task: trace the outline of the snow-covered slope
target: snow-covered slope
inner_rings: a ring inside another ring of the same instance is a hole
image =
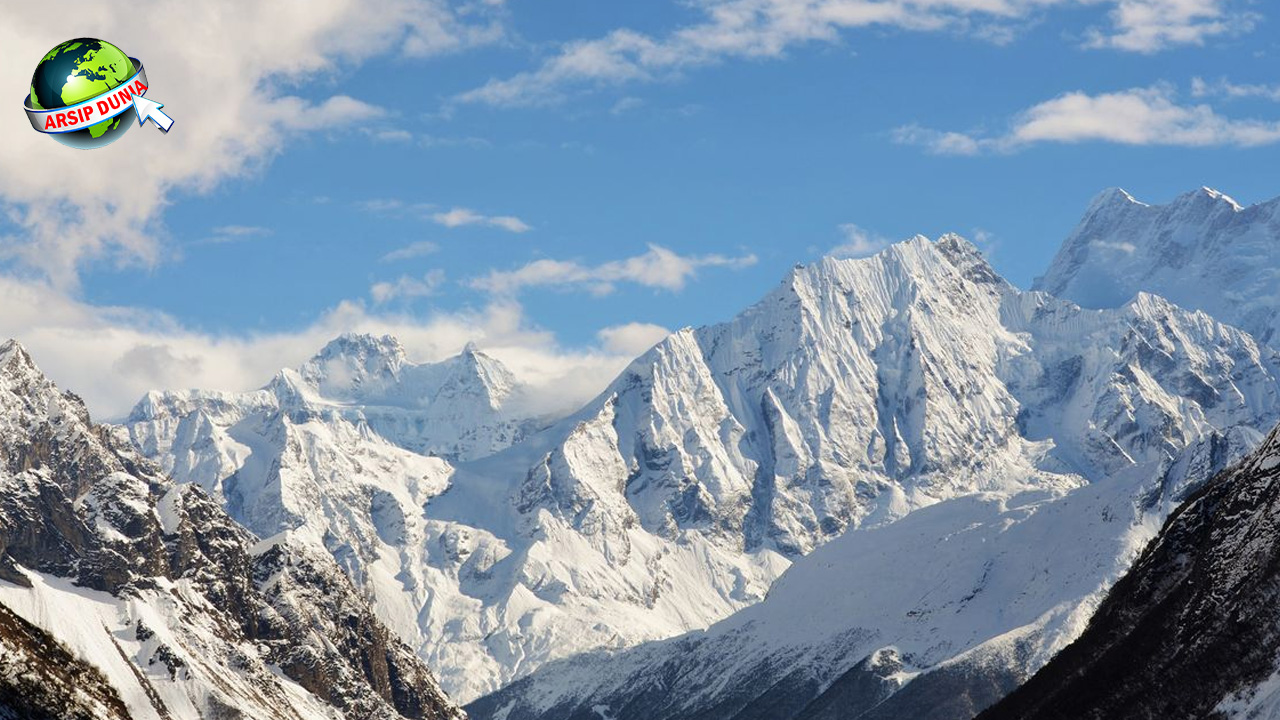
[[[1118,188],[1103,192],[1092,204],[1079,226],[1063,245],[1046,274],[1037,281],[1036,288],[1088,307],[1117,307],[1132,298],[1139,290],[1158,294],[1185,308],[1206,310],[1217,319],[1244,329],[1264,343],[1280,346],[1280,236],[1280,198],[1245,208],[1217,191],[1206,188],[1182,195],[1167,205],[1146,205]]]
[[[544,666],[540,671],[468,706],[472,718],[592,720],[721,720],[968,718],[995,700],[1079,633],[1100,596],[1158,527],[1141,509],[1142,483],[1130,473],[1069,492],[982,493],[940,502],[886,526],[847,533],[799,560],[775,584],[766,600],[703,631],[613,654],[591,653]]]
[[[1187,478],[1246,450],[1277,417],[1277,356],[1243,333],[1145,294],[1119,309],[1096,312],[1010,286],[964,240],[951,235],[935,242],[919,237],[862,260],[826,260],[795,270],[766,298],[728,323],[674,334],[634,362],[604,393],[573,416],[496,454],[456,464],[421,456],[414,436],[365,421],[368,411],[307,372],[284,372],[264,391],[237,395],[198,393],[151,396],[141,404],[128,425],[135,441],[176,475],[221,495],[232,514],[263,534],[286,528],[327,548],[373,600],[380,617],[420,651],[455,697],[473,699],[556,659],[597,648],[621,648],[707,626],[759,600],[790,562],[851,528],[881,525],[945,499],[978,493],[1063,492],[1135,467],[1160,479],[1149,502],[1180,494]],[[299,406],[280,388],[304,385]]]
[[[284,534],[261,543],[231,519],[199,487],[177,485],[134,451],[122,429],[93,425],[81,401],[46,379],[21,347],[12,341],[0,345],[0,607],[0,625],[18,631],[0,635],[8,678],[47,678],[50,701],[57,701],[60,678],[77,677],[86,685],[77,703],[94,701],[104,709],[98,717],[118,716],[122,705],[130,718],[178,720],[214,717],[260,718],[448,718],[460,716],[420,660],[382,625],[333,560]],[[45,666],[70,654],[84,668]],[[74,708],[46,708],[53,717],[75,716]],[[47,658],[28,649],[48,646]]]
[[[995,535],[1010,521],[996,510],[969,513],[949,531],[927,527],[913,513],[936,503],[981,493],[1002,499],[1033,491],[1052,495],[1125,476],[1115,527],[1094,528],[1089,510],[1057,527],[1094,552],[1077,586],[1049,590],[1022,615],[995,612],[992,624],[909,661],[912,672],[941,667],[1007,632],[1030,634],[1033,651],[996,664],[1009,685],[1079,625],[1062,619],[1085,607],[1119,570],[1147,524],[1203,477],[1250,450],[1280,415],[1280,357],[1242,332],[1144,293],[1116,310],[1087,310],[1041,293],[1019,291],[1000,279],[967,242],[950,236],[933,243],[919,237],[864,260],[826,260],[794,271],[775,292],[728,324],[677,333],[636,361],[601,397],[570,420],[517,448],[474,464],[468,472],[489,471],[523,452],[537,460],[511,490],[535,544],[576,531],[616,567],[627,567],[636,536],[705,541],[721,549],[765,549],[795,557],[842,533],[844,546],[855,547],[864,532],[900,517],[883,532],[917,528],[928,546],[976,522]],[[471,707],[477,717],[530,717],[608,706],[615,717],[687,717],[743,694],[748,700],[802,665],[786,659],[793,650],[730,633],[743,663],[764,663],[767,672],[713,662],[727,646],[708,646],[705,668],[673,658],[680,645],[632,656],[645,670],[589,673],[549,669]],[[835,625],[815,624],[818,633],[871,635],[921,646],[928,631],[912,635],[886,618],[905,611],[901,597],[878,590],[858,605],[842,604]],[[883,559],[882,576],[927,566],[920,577],[955,589],[982,584],[961,569],[972,561],[949,555],[939,565],[923,547]],[[840,577],[777,611],[782,624],[760,632],[798,636],[795,617],[821,614],[830,595],[867,589],[854,576]],[[649,671],[668,678],[705,672],[720,679],[697,700],[677,693],[655,705],[642,697]],[[841,652],[821,643],[811,651],[829,656],[829,675],[788,696],[814,700],[832,678],[868,656],[868,645],[845,641]],[[1048,558],[1040,554],[1009,571],[1008,588],[1034,581]],[[571,592],[577,554],[551,566]],[[1038,627],[1040,615],[1054,611],[1057,625]],[[1014,599],[993,591],[991,610]],[[653,671],[644,657],[675,669]]]
[[[1082,635],[1030,681],[981,717],[985,720],[1032,720],[1068,717],[1084,720],[1114,718],[1280,718],[1280,628],[1275,620],[1280,587],[1280,427],[1254,455],[1198,493],[1178,510],[1126,576],[1117,583]]]

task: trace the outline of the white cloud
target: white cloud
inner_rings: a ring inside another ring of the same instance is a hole
[[[502,79],[496,78],[455,98],[456,102],[506,106],[530,106],[561,101],[573,90],[670,79],[689,69],[734,59],[765,59],[782,57],[789,48],[814,41],[837,42],[846,30],[871,27],[887,27],[918,31],[950,31],[1001,44],[1012,40],[1016,27],[1049,8],[1087,5],[1109,8],[1110,28],[1090,30],[1085,45],[1128,51],[1151,52],[1172,46],[1201,44],[1208,38],[1251,28],[1254,16],[1229,9],[1233,0],[703,0],[690,4],[705,15],[700,22],[677,28],[664,35],[652,35],[620,28],[598,38],[567,41],[537,67]]]
[[[1118,144],[1199,147],[1221,146],[1252,147],[1280,142],[1280,122],[1254,119],[1233,119],[1220,114],[1207,104],[1181,104],[1172,86],[1159,85],[1094,95],[1071,92],[1039,104],[1019,114],[1005,134],[996,136],[937,131],[910,125],[894,131],[895,140],[902,143],[920,145],[932,153],[970,155],[985,151],[1014,151],[1039,143],[1109,142]]]
[[[1199,98],[1214,97],[1221,97],[1229,99],[1235,99],[1258,98],[1280,102],[1280,85],[1250,84],[1235,84],[1224,78],[1211,83],[1199,77],[1194,77],[1191,85],[1193,97]]]
[[[835,257],[854,258],[865,257],[876,254],[892,243],[886,238],[851,223],[845,223],[838,227],[844,238],[843,242],[829,250],[827,254]]]
[[[900,144],[923,146],[934,154],[949,155],[977,155],[983,150],[983,143],[969,135],[951,131],[940,131],[912,124],[894,129],[892,136],[894,141]]]
[[[383,304],[398,299],[411,299],[425,297],[436,294],[445,281],[445,274],[443,270],[434,269],[426,273],[421,279],[408,276],[401,276],[397,280],[389,282],[378,282],[370,287],[370,295],[376,304]]]
[[[1149,53],[1180,45],[1202,45],[1210,38],[1252,30],[1257,19],[1252,13],[1228,12],[1227,0],[1118,0],[1110,13],[1114,29],[1108,33],[1096,29],[1090,33],[1086,46]]]
[[[655,324],[634,322],[605,328],[598,331],[597,336],[603,349],[609,352],[621,355],[636,356],[640,355],[672,333],[665,327]]]
[[[294,134],[358,124],[382,116],[383,110],[362,100],[340,95],[312,101],[287,93],[312,79],[388,51],[425,56],[497,40],[502,33],[494,12],[470,12],[463,18],[440,0],[391,0],[373,5],[355,0],[316,0],[302,4],[240,0],[215,4],[138,0],[123,14],[91,0],[66,0],[52,13],[46,5],[9,3],[0,15],[0,44],[12,61],[0,65],[0,87],[26,87],[35,61],[67,35],[67,17],[144,61],[152,84],[150,95],[163,102],[178,124],[166,135],[137,127],[111,148],[93,152],[75,151],[33,133],[20,113],[0,113],[0,133],[10,140],[0,144],[0,206],[20,230],[16,237],[0,238],[0,257],[24,264],[63,286],[75,285],[79,263],[105,256],[118,262],[153,264],[161,257],[159,217],[174,191],[206,192],[227,178],[255,171],[274,156]]]
[[[421,257],[432,254],[438,251],[439,247],[436,243],[429,241],[418,241],[388,253],[382,256],[381,261],[388,262],[406,260]]]
[[[431,217],[432,221],[440,225],[450,228],[472,225],[481,225],[500,228],[515,233],[525,233],[533,228],[517,217],[511,216],[489,216],[481,214],[467,208],[456,207],[447,211],[433,213]]]
[[[30,350],[39,366],[64,388],[82,395],[97,419],[121,418],[148,390],[194,388],[244,390],[262,386],[281,368],[299,365],[339,333],[351,331],[395,335],[403,342],[412,360],[436,361],[458,353],[468,341],[475,341],[534,388],[529,400],[538,412],[572,410],[601,391],[634,356],[618,347],[563,348],[553,335],[528,321],[519,304],[504,299],[475,310],[434,314],[424,318],[392,312],[374,312],[361,302],[343,301],[303,328],[269,333],[214,334],[193,330],[164,315],[135,308],[102,308],[79,302],[45,282],[22,281],[0,275],[0,338],[15,337]]]
[[[595,295],[606,295],[614,292],[617,283],[624,282],[670,291],[679,291],[703,267],[728,267],[736,269],[752,265],[757,261],[754,255],[731,257],[716,254],[701,256],[682,256],[668,249],[650,244],[647,252],[641,255],[593,266],[584,265],[578,262],[547,259],[536,260],[512,271],[492,271],[486,276],[474,279],[468,283],[471,287],[500,295],[514,295],[528,287],[547,287],[571,290],[585,290]]]
[[[277,99],[268,110],[263,110],[258,117],[269,119],[274,118],[279,126],[284,129],[313,131],[357,125],[386,116],[388,112],[383,108],[343,95],[336,95],[328,98],[320,103],[312,103],[296,97],[286,97]]]

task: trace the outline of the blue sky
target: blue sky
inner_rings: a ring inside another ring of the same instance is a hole
[[[1244,0],[983,0],[592,2],[391,3],[404,13],[375,17],[339,0],[325,0],[334,27],[279,40],[304,49],[297,61],[236,31],[237,14],[261,28],[249,5],[222,5],[220,18],[178,17],[162,28],[61,28],[52,11],[25,10],[23,43],[42,48],[73,34],[100,35],[147,61],[152,93],[178,122],[168,138],[144,127],[86,161],[108,179],[119,162],[121,186],[138,187],[136,202],[58,194],[54,186],[0,184],[8,216],[6,277],[69,304],[71,319],[0,320],[0,331],[39,337],[68,382],[105,383],[75,368],[86,347],[59,342],[85,321],[112,341],[102,356],[118,369],[136,346],[154,348],[162,363],[98,402],[107,413],[119,412],[138,388],[177,383],[259,384],[269,363],[237,359],[245,376],[210,374],[203,353],[265,353],[257,338],[299,338],[273,365],[284,364],[346,319],[355,327],[449,324],[449,339],[421,349],[422,357],[448,352],[474,322],[482,346],[535,346],[547,357],[603,357],[600,378],[660,329],[726,320],[765,293],[791,266],[839,248],[854,255],[915,234],[961,233],[987,250],[996,268],[1021,287],[1043,269],[1097,191],[1119,185],[1151,203],[1209,184],[1247,204],[1279,195],[1274,170],[1280,157],[1280,42],[1263,3]],[[184,34],[224,32],[238,75],[205,79],[183,55]],[[60,164],[68,152],[27,129],[0,166]],[[632,342],[608,342],[607,328],[637,327]],[[509,314],[498,329],[484,324],[497,308]],[[890,20],[864,25],[866,12],[889,13]],[[448,21],[424,27],[427,9]]]

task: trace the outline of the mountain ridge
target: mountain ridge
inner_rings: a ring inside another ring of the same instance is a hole
[[[93,424],[80,398],[57,389],[16,341],[0,343],[0,605],[16,617],[6,623],[14,632],[0,637],[8,663],[25,657],[23,672],[56,680],[70,673],[86,682],[85,702],[99,696],[104,715],[125,708],[128,717],[173,720],[212,716],[255,718],[324,717],[458,719],[461,711],[441,693],[429,670],[378,621],[330,557],[278,538],[264,544],[230,519],[196,486],[175,484],[134,451],[122,429]],[[42,665],[69,652],[83,668],[59,669]],[[49,658],[20,650],[24,647],[50,647]],[[57,685],[46,690],[56,698]]]

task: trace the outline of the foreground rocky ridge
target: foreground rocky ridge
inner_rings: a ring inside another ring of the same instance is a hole
[[[382,625],[331,558],[281,536],[262,543],[228,517],[198,486],[175,484],[134,451],[122,430],[92,424],[81,401],[44,378],[23,348],[11,341],[0,346],[0,603],[6,609],[0,625],[15,630],[0,634],[6,660],[19,665],[8,677],[50,677],[49,700],[57,702],[58,678],[73,674],[84,687],[76,702],[95,706],[88,716],[146,718],[461,718],[421,661]]]
[[[1257,452],[1192,496],[1171,517],[1131,570],[1116,583],[1080,638],[1066,648],[1028,682],[983,715],[980,720],[1060,718],[1268,718],[1280,715],[1280,632],[1274,617],[1280,590],[1280,434],[1279,427]]]

